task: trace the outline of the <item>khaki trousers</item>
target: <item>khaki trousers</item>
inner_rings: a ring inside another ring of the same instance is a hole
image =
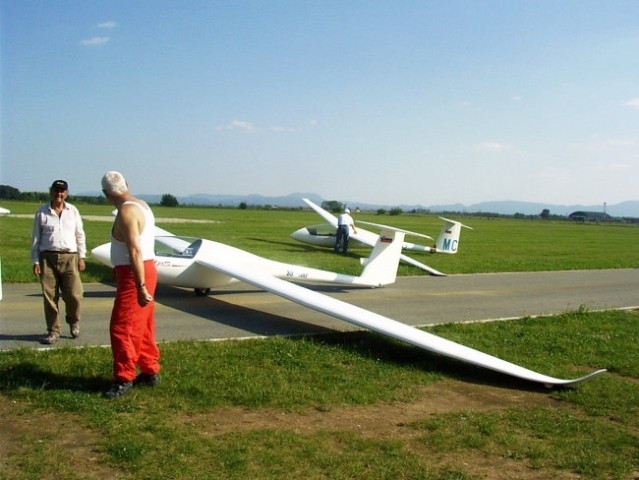
[[[41,272],[40,279],[43,296],[45,318],[48,332],[60,333],[60,321],[59,298],[64,301],[66,309],[66,322],[71,325],[80,321],[80,306],[83,295],[83,287],[78,266],[78,253],[40,252],[40,264]]]

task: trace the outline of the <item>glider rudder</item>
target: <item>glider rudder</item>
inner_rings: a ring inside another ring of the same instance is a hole
[[[368,283],[375,284],[379,286],[389,285],[395,282],[404,238],[404,232],[400,230],[389,227],[383,228],[369,257],[361,260],[365,267],[360,278]]]
[[[456,254],[459,247],[460,235],[462,227],[472,229],[472,227],[467,226],[459,222],[442,217],[438,217],[445,222],[441,229],[436,242],[436,252],[439,253]]]

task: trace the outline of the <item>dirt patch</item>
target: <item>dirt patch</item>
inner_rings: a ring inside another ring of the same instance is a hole
[[[454,453],[435,455],[422,445],[410,442],[420,434],[408,426],[413,422],[426,419],[432,415],[451,412],[496,411],[513,407],[554,406],[559,404],[547,392],[518,390],[466,383],[459,381],[444,381],[423,389],[420,399],[409,403],[378,404],[369,406],[336,407],[325,410],[311,409],[299,412],[289,412],[271,408],[253,409],[234,407],[218,408],[205,413],[184,416],[184,421],[206,436],[217,436],[232,432],[245,432],[269,429],[291,431],[304,435],[319,432],[344,431],[353,433],[363,438],[400,441],[421,454],[428,455],[432,467],[456,465],[476,477],[497,480],[514,478],[533,480],[552,477],[566,479],[576,478],[565,472],[535,471],[524,462],[486,455],[482,453],[464,452],[463,458]],[[31,413],[27,416],[20,415],[20,405],[0,395],[0,465],[5,464],[10,455],[24,449],[25,442],[52,441],[57,452],[73,452],[74,470],[86,472],[86,478],[108,478],[110,468],[100,462],[102,437],[99,431],[83,427],[69,414]]]
[[[99,462],[102,458],[101,449],[102,435],[97,431],[80,425],[75,417],[69,414],[41,412],[24,415],[20,413],[21,405],[0,395],[0,470],[8,476],[0,478],[24,478],[25,472],[17,475],[15,463],[10,467],[9,458],[15,456],[20,456],[22,451],[39,449],[39,444],[47,444],[47,451],[56,453],[56,458],[42,458],[39,462],[52,464],[51,474],[40,476],[42,480],[58,478],[58,471],[54,465],[61,461],[69,471],[86,472],[86,478],[122,478],[115,475],[114,470]]]
[[[332,408],[328,410],[312,410],[301,412],[289,412],[272,409],[252,409],[232,407],[221,408],[207,413],[189,417],[187,421],[197,426],[198,430],[209,435],[220,435],[231,432],[271,429],[294,431],[301,434],[322,431],[340,430],[354,432],[365,438],[390,439],[406,439],[414,435],[414,430],[404,427],[415,421],[425,419],[432,415],[460,411],[492,411],[515,407],[552,406],[558,404],[547,393],[526,391],[516,391],[489,386],[469,384],[455,381],[445,381],[423,389],[421,399],[410,403],[377,404],[370,406],[356,406]]]
[[[400,441],[419,454],[428,457],[431,467],[445,468],[455,464],[474,478],[496,480],[509,480],[515,478],[522,480],[545,480],[549,478],[570,480],[582,477],[565,471],[534,470],[528,461],[516,461],[501,457],[489,456],[482,452],[465,451],[462,455],[455,453],[434,454],[426,445],[412,441],[423,434],[410,427],[411,423],[439,414],[458,412],[476,412],[497,411],[511,408],[556,407],[560,402],[543,391],[528,391],[465,383],[460,381],[443,381],[423,389],[420,400],[408,403],[392,403],[367,406],[338,407],[327,410],[309,410],[301,412],[290,412],[273,409],[253,409],[233,407],[221,408],[202,414],[188,416],[184,420],[204,435],[216,436],[231,433],[265,430],[291,431],[303,435],[309,435],[317,432],[346,431],[363,438]]]

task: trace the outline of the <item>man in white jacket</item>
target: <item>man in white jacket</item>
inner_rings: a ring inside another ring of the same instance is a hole
[[[39,208],[35,214],[31,247],[31,254],[34,274],[39,277],[43,295],[45,316],[48,334],[40,342],[46,344],[54,344],[60,338],[59,299],[62,298],[66,307],[66,321],[69,325],[72,338],[79,337],[80,308],[83,295],[83,288],[80,272],[85,270],[86,240],[82,219],[77,208],[66,201],[68,193],[68,183],[63,180],[55,180],[50,189],[50,202]]]

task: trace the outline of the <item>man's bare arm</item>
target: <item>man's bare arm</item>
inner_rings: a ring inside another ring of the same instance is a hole
[[[144,228],[144,216],[139,207],[132,205],[123,205],[119,212],[121,217],[120,232],[128,249],[130,262],[133,272],[136,286],[141,285],[142,286],[137,288],[138,298],[138,304],[144,306],[152,301],[152,297],[148,292],[145,285],[145,279],[144,262],[140,242],[140,235]]]

